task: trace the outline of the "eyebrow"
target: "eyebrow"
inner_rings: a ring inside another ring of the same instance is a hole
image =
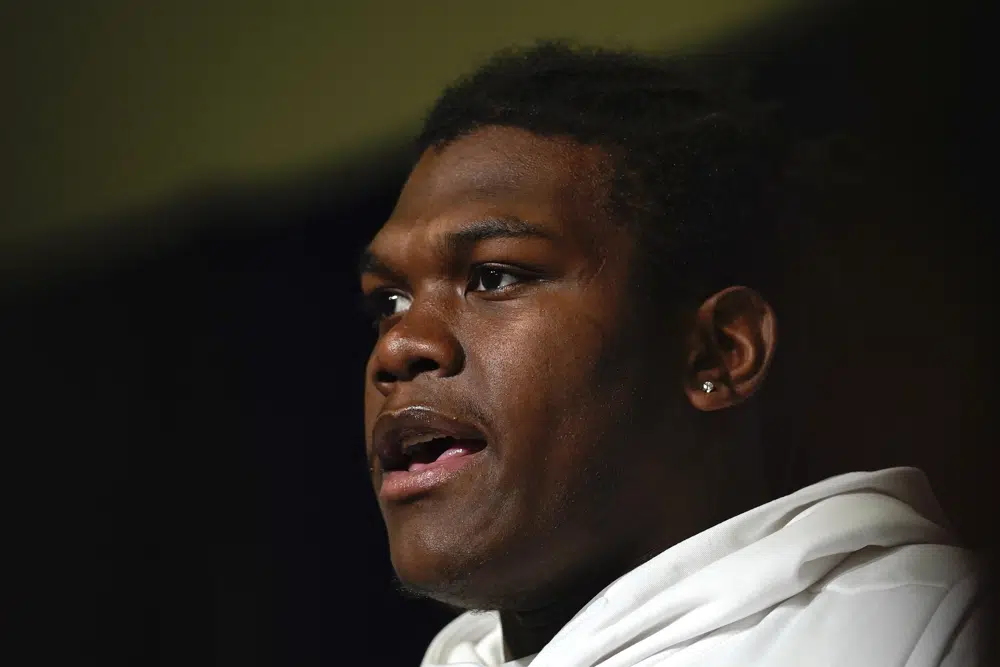
[[[555,235],[542,227],[513,216],[504,216],[481,219],[471,222],[462,228],[446,235],[446,244],[453,249],[467,247],[483,241],[498,238],[513,238],[532,237],[553,240]]]
[[[359,275],[372,274],[383,278],[389,281],[405,285],[407,282],[401,273],[392,268],[388,263],[373,252],[369,246],[363,249],[360,255],[358,269]]]
[[[453,254],[458,254],[467,250],[476,244],[488,240],[500,238],[523,238],[528,237],[552,240],[556,238],[552,232],[539,225],[525,221],[514,216],[484,218],[470,222],[460,229],[447,233],[444,237],[444,247]],[[403,284],[407,282],[400,272],[392,268],[387,261],[380,257],[368,246],[361,253],[358,270],[360,275],[373,274]]]

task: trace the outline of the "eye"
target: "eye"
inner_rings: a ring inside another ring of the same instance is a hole
[[[468,286],[470,291],[483,292],[497,291],[522,282],[522,277],[502,267],[484,265],[475,267],[472,272]]]
[[[365,309],[368,315],[372,319],[375,326],[384,320],[406,312],[412,304],[412,299],[404,293],[393,290],[379,290],[365,296]]]

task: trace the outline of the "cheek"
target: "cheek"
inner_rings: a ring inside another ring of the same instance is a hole
[[[504,436],[504,457],[515,464],[512,472],[541,481],[542,470],[558,470],[582,447],[596,440],[593,430],[608,422],[620,403],[616,395],[621,387],[621,375],[616,372],[608,373],[606,369],[619,367],[621,351],[613,345],[612,322],[605,322],[553,305],[489,323],[468,352],[469,363],[479,367],[472,369],[482,401],[489,406],[489,413],[497,420],[496,427]],[[525,468],[536,462],[535,473]]]
[[[366,439],[370,436],[375,419],[378,415],[385,400],[384,396],[374,385],[369,379],[371,376],[371,358],[365,368],[365,375],[363,379],[364,385],[364,419]]]
[[[604,334],[594,324],[580,317],[559,317],[536,311],[509,318],[503,321],[488,322],[469,347],[469,363],[479,365],[476,374],[488,383],[494,398],[501,401],[504,406],[519,405],[534,405],[577,392],[586,387],[602,349]]]
[[[483,506],[467,516],[468,522],[461,527],[464,544],[474,543],[473,535],[486,541],[488,545],[504,544],[507,552],[540,561],[547,559],[572,561],[574,550],[597,548],[587,540],[601,507],[611,506],[626,459],[619,451],[634,389],[623,380],[629,376],[628,346],[616,343],[612,322],[599,322],[576,313],[555,317],[541,313],[525,313],[494,323],[480,335],[481,345],[467,346],[470,376],[476,385],[477,401],[490,416],[495,433],[499,434],[494,483],[485,486],[498,492],[483,494]],[[548,312],[566,313],[554,308]]]

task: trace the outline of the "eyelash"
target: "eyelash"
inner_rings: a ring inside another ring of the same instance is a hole
[[[501,264],[486,263],[473,266],[466,284],[466,292],[493,294],[505,293],[531,282],[541,280],[539,272],[524,268]],[[363,309],[368,318],[372,321],[373,327],[377,330],[383,321],[395,316],[396,314],[387,315],[381,312],[382,306],[386,305],[386,298],[393,297],[411,298],[401,290],[393,288],[381,288],[373,291],[363,297]],[[470,288],[481,281],[483,272],[490,270],[514,277],[516,282],[490,290],[475,290]]]
[[[482,264],[472,267],[467,285],[467,289],[472,285],[482,281],[484,272],[491,271],[504,275],[514,276],[515,280],[513,284],[501,286],[491,290],[472,290],[470,291],[481,292],[496,293],[506,291],[533,279],[537,279],[537,275],[532,274],[522,269],[504,265],[490,264]]]

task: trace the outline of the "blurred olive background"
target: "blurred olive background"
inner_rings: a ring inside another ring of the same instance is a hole
[[[830,149],[838,168],[816,185],[802,222],[812,233],[798,255],[803,276],[792,294],[811,307],[799,333],[810,363],[786,391],[809,400],[773,416],[810,460],[798,473],[805,482],[848,469],[915,464],[926,469],[963,541],[981,548],[995,536],[996,477],[991,397],[994,223],[991,173],[978,167],[996,154],[984,136],[996,113],[989,99],[991,37],[973,2],[739,0],[485,3],[184,1],[0,2],[0,145],[3,149],[0,238],[0,373],[7,397],[0,402],[0,487],[5,492],[4,546],[16,557],[3,590],[4,665],[241,665],[417,664],[424,646],[452,612],[399,594],[394,588],[383,531],[363,460],[360,378],[372,336],[357,308],[356,255],[389,213],[412,158],[407,143],[439,89],[498,48],[550,37],[671,51],[712,50],[745,53],[755,90],[783,101],[785,122],[807,137],[847,136],[846,149]]]
[[[0,126],[5,194],[0,203],[0,241],[5,259],[34,247],[71,242],[114,213],[209,182],[259,177],[322,163],[349,163],[406,137],[444,85],[497,49],[543,37],[565,37],[610,44],[682,48],[783,10],[792,0],[625,0],[611,4],[590,0],[570,4],[516,0],[502,3],[380,0],[362,2],[227,0],[56,2],[0,3],[0,80],[3,84]]]

